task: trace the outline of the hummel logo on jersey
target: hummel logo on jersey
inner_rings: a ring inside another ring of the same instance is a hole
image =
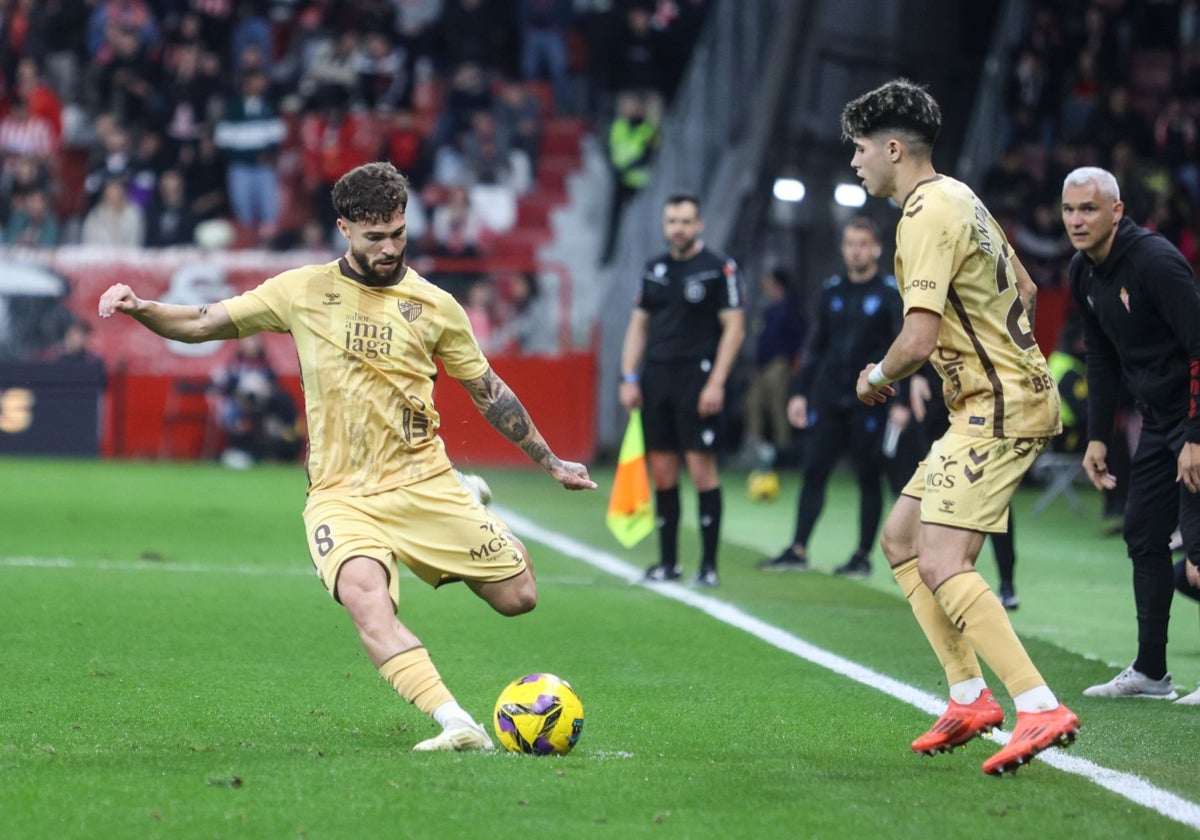
[[[414,322],[421,315],[423,308],[423,304],[410,301],[401,301],[397,303],[399,310],[403,318],[410,323]]]
[[[324,295],[325,300],[323,304],[327,306],[334,305],[339,305],[341,302],[339,293],[326,292]]]

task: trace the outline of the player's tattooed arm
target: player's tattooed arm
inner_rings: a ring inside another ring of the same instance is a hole
[[[528,412],[511,389],[502,379],[490,369],[481,377],[463,382],[477,408],[490,425],[520,448],[536,463],[548,470],[552,469],[558,461],[535,426]]]

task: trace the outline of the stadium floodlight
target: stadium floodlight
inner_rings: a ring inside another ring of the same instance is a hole
[[[806,194],[806,187],[802,181],[794,177],[779,177],[774,181],[773,194],[776,199],[785,202],[798,203],[802,202]]]
[[[834,193],[834,200],[839,206],[851,208],[861,208],[866,202],[867,195],[865,191],[860,185],[847,183],[841,183],[836,186]]]

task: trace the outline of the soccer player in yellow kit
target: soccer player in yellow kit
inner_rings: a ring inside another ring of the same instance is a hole
[[[368,163],[347,173],[333,186],[332,199],[348,249],[339,260],[283,272],[242,295],[199,308],[140,299],[125,283],[109,287],[98,301],[101,318],[124,312],[163,337],[188,342],[235,339],[263,331],[290,333],[295,343],[303,381],[309,437],[307,466],[309,483],[304,519],[311,557],[322,582],[352,618],[370,660],[396,691],[443,727],[439,734],[414,745],[418,751],[487,749],[492,746],[486,731],[454,700],[417,636],[398,620],[400,562],[432,587],[460,580],[501,615],[514,616],[533,610],[538,599],[535,578],[525,546],[459,482],[437,431],[441,421],[432,400],[437,358],[450,376],[462,382],[485,419],[567,489],[594,489],[585,465],[557,459],[510,387],[493,372],[477,343],[463,309],[452,296],[420,277],[405,264],[407,181],[390,163]]]
[[[1046,747],[1069,744],[1078,732],[1079,718],[1056,699],[1014,633],[1005,609],[974,566],[985,534],[1005,532],[1010,499],[1025,472],[1061,427],[1056,386],[1031,332],[1035,287],[990,213],[966,185],[934,171],[930,153],[942,118],[937,102],[920,86],[898,78],[846,104],[842,116],[842,135],[855,144],[851,165],[870,195],[892,198],[903,210],[897,229],[895,267],[905,311],[904,327],[881,361],[865,366],[855,387],[860,401],[881,403],[896,393],[889,383],[912,374],[930,359],[941,377],[950,419],[950,430],[932,446],[888,516],[880,542],[894,574],[945,671],[951,692],[947,710],[930,731],[912,743],[913,752],[930,755],[955,748],[1003,723],[1003,711],[984,682],[977,654],[1005,684],[1017,710],[1017,724],[1007,745],[982,764],[985,774],[1013,772]]]

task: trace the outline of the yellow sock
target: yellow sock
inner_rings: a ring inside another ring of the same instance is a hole
[[[953,625],[940,605],[919,575],[917,557],[893,567],[892,571],[920,626],[926,636],[946,673],[948,685],[952,685],[982,676],[982,671],[974,651],[961,632]]]
[[[1046,684],[1013,630],[1007,613],[978,571],[971,570],[953,576],[943,583],[933,595],[948,617],[982,658],[1003,682],[1011,697]]]
[[[445,686],[425,647],[421,646],[404,651],[386,660],[378,669],[382,677],[404,698],[426,714],[432,716],[434,711],[446,702],[453,702],[454,698]]]

